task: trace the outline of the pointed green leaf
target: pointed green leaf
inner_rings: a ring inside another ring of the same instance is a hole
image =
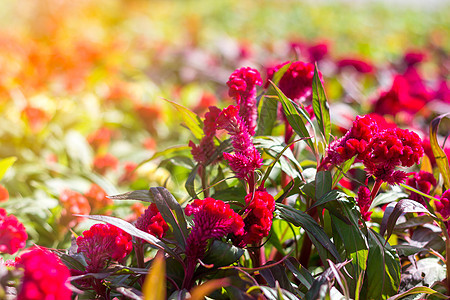
[[[315,192],[316,200],[320,199],[322,196],[331,191],[332,187],[332,181],[331,172],[329,171],[320,171],[316,173],[315,182],[315,187],[316,185]]]
[[[278,109],[278,102],[276,99],[269,97],[262,97],[259,106],[259,114],[257,128],[255,136],[263,136],[272,134],[272,130],[277,119]]]
[[[329,108],[328,102],[325,93],[324,88],[321,81],[319,76],[319,72],[316,63],[315,67],[313,80],[312,87],[312,104],[314,113],[318,122],[319,128],[323,135],[325,143],[328,144],[328,140],[331,135],[331,126]]]
[[[173,105],[181,114],[181,116],[186,125],[190,130],[196,138],[200,140],[203,136],[204,135],[202,127],[202,122],[200,118],[193,112],[187,108],[173,101],[172,101],[165,99],[163,99]]]
[[[439,145],[437,139],[437,131],[440,123],[443,118],[447,117],[450,113],[448,113],[439,116],[433,119],[430,125],[430,145],[436,160],[436,163],[440,171],[440,172],[444,179],[444,190],[450,189],[450,171],[449,160],[442,148]]]

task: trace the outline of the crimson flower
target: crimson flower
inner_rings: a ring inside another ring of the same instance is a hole
[[[234,106],[230,105],[221,112],[217,120],[217,125],[218,129],[225,129],[231,136],[232,143],[235,153],[233,154],[227,153],[223,153],[224,158],[229,162],[231,168],[235,173],[237,177],[246,180],[251,186],[254,171],[262,166],[262,158],[252,142],[252,138],[248,131],[246,126],[242,119],[238,114],[239,106]]]
[[[161,239],[165,234],[169,227],[161,215],[156,205],[157,204],[152,203],[145,211],[136,221],[136,228],[149,233]]]
[[[17,261],[16,266],[24,269],[23,281],[18,293],[17,300],[70,300],[72,293],[67,284],[70,273],[68,269],[55,254],[45,249],[35,247],[31,250],[21,255]]]
[[[89,189],[84,195],[88,201],[90,206],[92,210],[99,210],[104,208],[105,207],[113,204],[113,201],[107,197],[107,193],[99,186],[96,184],[91,184],[91,185]]]
[[[6,210],[0,207],[0,253],[4,253],[13,254],[17,252],[19,248],[24,248],[28,236],[25,229],[24,225],[13,215],[7,216]]]
[[[87,198],[80,193],[72,190],[66,189],[60,195],[59,200],[62,205],[63,209],[61,213],[61,219],[60,221],[61,225],[66,225],[70,227],[74,226],[84,218],[80,217],[73,217],[74,214],[84,215],[88,215],[91,211],[91,207]]]
[[[357,203],[360,209],[361,214],[364,221],[370,221],[372,212],[369,211],[370,205],[372,204],[371,193],[369,189],[365,186],[360,186],[358,190],[358,192]]]
[[[257,115],[256,98],[256,85],[262,86],[262,81],[261,76],[257,70],[248,67],[235,70],[230,77],[227,83],[229,90],[229,95],[235,99],[240,108],[239,114],[246,125],[250,135],[254,135],[255,133]]]
[[[436,210],[442,217],[444,221],[447,228],[448,233],[450,234],[450,220],[449,222],[450,214],[450,190],[448,190],[443,193],[441,197],[437,197],[441,200],[439,201],[435,201]]]
[[[117,158],[111,154],[109,153],[103,155],[99,155],[94,158],[93,167],[95,171],[103,175],[109,170],[113,170],[117,169],[119,162]]]
[[[342,59],[337,62],[337,68],[341,71],[346,68],[352,68],[356,71],[363,74],[367,73],[371,73],[373,71],[373,67],[372,64],[361,59],[356,59],[348,58],[350,59],[345,58],[347,59]]]
[[[9,198],[9,193],[7,189],[2,185],[0,183],[0,202],[4,202],[8,200]]]
[[[103,270],[109,260],[120,261],[132,251],[132,239],[130,235],[117,227],[109,224],[95,224],[88,230],[83,232],[83,236],[79,236],[76,241],[78,246],[78,253],[83,253],[86,259],[87,264],[86,271],[89,272],[97,272]]]
[[[406,180],[406,184],[426,194],[429,194],[432,186],[436,186],[437,182],[433,174],[430,173],[425,171],[420,171],[420,172],[412,174],[414,175],[413,177]],[[422,204],[426,207],[426,204],[422,196],[414,192],[410,192],[410,196],[409,198],[418,202]]]
[[[262,239],[268,235],[272,225],[273,213],[275,209],[275,200],[269,193],[261,191],[257,191],[253,194],[248,194],[245,198],[246,204],[248,205],[244,213],[243,212],[245,226],[244,227],[244,234],[235,238],[234,243],[240,247],[243,247],[248,244],[258,244]]]

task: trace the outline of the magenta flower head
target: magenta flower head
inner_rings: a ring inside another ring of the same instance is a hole
[[[282,92],[290,99],[295,100],[303,101],[311,98],[312,92],[312,83],[314,75],[314,64],[298,61],[291,63],[289,67],[288,69],[280,80],[278,85]],[[268,69],[267,74],[268,79],[271,80],[276,72],[286,64],[290,63],[290,61],[288,61]],[[323,75],[319,74],[320,78]]]
[[[251,186],[254,171],[262,166],[262,159],[260,154],[255,147],[252,141],[252,138],[248,131],[246,126],[239,114],[239,106],[233,106],[231,105],[224,109],[219,115],[217,121],[217,129],[225,129],[231,136],[232,144],[235,151],[235,154],[225,153],[223,154],[224,158],[229,162],[231,168],[235,173],[237,177],[246,180]]]
[[[358,192],[357,203],[360,209],[361,214],[364,221],[370,221],[372,212],[369,211],[370,206],[372,202],[370,190],[365,186],[360,186],[358,190]]]
[[[245,198],[246,204],[248,205],[244,213],[244,224],[245,222],[244,233],[242,236],[238,236],[234,239],[234,243],[240,247],[250,244],[258,244],[262,239],[268,235],[272,225],[273,213],[275,209],[275,200],[269,193],[261,191],[257,191],[253,194],[248,194]]]
[[[222,201],[211,198],[206,198],[203,200],[196,199],[193,203],[186,206],[185,211],[186,215],[189,216],[193,215],[194,226],[187,240],[186,255],[194,260],[202,258],[205,253],[208,240],[213,239],[219,239],[231,233],[238,236],[244,234],[244,223],[241,216],[232,210],[229,205]]]
[[[415,164],[418,164],[424,153],[421,140],[417,134],[411,131],[398,128],[389,128],[376,134],[369,145],[370,152],[368,153],[363,162],[368,173],[375,176],[378,179],[391,184],[403,183],[407,176],[406,172],[394,170],[397,167],[410,167]]]
[[[13,215],[7,216],[6,210],[0,207],[0,253],[5,253],[12,254],[16,253],[19,249],[24,248],[28,237],[26,230],[23,224]]]
[[[214,106],[210,106],[209,111],[205,115],[204,125],[203,130],[205,135],[200,142],[199,146],[190,140],[189,145],[192,149],[191,152],[194,158],[194,160],[203,165],[207,163],[212,156],[216,148],[214,142],[214,138],[216,131],[216,120],[221,111],[220,109]]]
[[[347,59],[342,59],[337,62],[337,67],[339,71],[341,71],[347,68],[351,68],[356,71],[363,74],[370,73],[374,70],[372,64],[361,59],[355,59],[349,58]]]
[[[159,238],[163,237],[169,228],[169,227],[161,215],[156,205],[157,204],[152,203],[145,211],[136,221],[136,228],[151,234]]]
[[[54,253],[40,248],[33,248],[33,249],[23,254],[18,258],[16,267],[20,267],[24,269],[23,281],[18,293],[18,300],[70,300],[72,293],[67,284],[70,273],[68,269]]]
[[[246,125],[250,135],[254,135],[255,133],[257,115],[256,98],[256,86],[262,86],[262,81],[261,76],[257,70],[248,67],[235,70],[230,77],[227,83],[229,90],[229,95],[235,99],[240,108],[239,114]]]
[[[441,216],[443,221],[444,221],[447,228],[447,231],[450,235],[450,220],[449,222],[450,216],[450,190],[448,190],[444,192],[440,198],[440,201],[435,201],[436,210]]]
[[[433,174],[430,173],[425,171],[420,171],[419,173],[415,172],[413,177],[406,180],[406,184],[426,194],[429,194],[432,186],[436,186],[437,182]],[[425,201],[422,196],[414,192],[410,192],[410,196],[409,198],[418,202],[422,204],[426,207],[426,205]]]
[[[97,272],[103,270],[109,260],[120,261],[132,251],[132,239],[130,235],[117,227],[109,224],[95,224],[88,230],[83,232],[83,236],[79,236],[76,240],[78,247],[77,253],[83,253],[86,259],[87,264],[86,271],[89,272]]]

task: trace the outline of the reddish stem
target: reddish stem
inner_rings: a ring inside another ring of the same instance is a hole
[[[383,182],[383,180],[378,179],[376,180],[371,192],[371,201],[373,201],[373,200],[377,194]]]

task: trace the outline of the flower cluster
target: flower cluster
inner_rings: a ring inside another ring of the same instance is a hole
[[[357,203],[360,209],[361,214],[364,221],[370,221],[372,212],[369,211],[370,206],[372,202],[370,190],[365,186],[360,186],[358,190],[358,192]]]
[[[205,115],[204,125],[203,130],[205,135],[200,142],[199,146],[190,140],[189,145],[192,149],[191,152],[195,160],[202,165],[206,165],[212,156],[216,148],[214,143],[214,139],[216,131],[216,120],[220,113],[220,109],[214,106],[210,106],[209,111]]]
[[[55,300],[53,299],[67,300],[71,299],[72,293],[67,284],[70,273],[68,269],[54,253],[40,248],[33,248],[33,249],[21,255],[17,260],[16,266],[24,269],[23,281],[18,293],[17,299],[20,300]]]
[[[136,221],[136,228],[149,233],[161,239],[165,234],[169,227],[165,221],[162,217],[156,205],[157,204],[152,203],[145,211]]]
[[[24,248],[26,241],[28,237],[24,225],[18,221],[18,219],[13,215],[7,216],[6,210],[0,207],[0,253],[4,253],[13,254],[17,252],[19,248]]]
[[[374,176],[379,180],[392,184],[397,184],[403,182],[406,178],[406,172],[395,170],[398,166],[409,167],[418,163],[424,152],[422,146],[422,142],[416,133],[398,128],[383,128],[371,117],[367,115],[362,117],[357,117],[353,124],[353,126],[342,138],[337,140],[330,144],[327,157],[324,161],[325,165],[327,164],[338,165],[354,156],[365,165],[367,173]]]
[[[88,142],[94,150],[98,151],[100,149],[106,149],[110,143],[111,138],[113,133],[112,130],[109,129],[105,127],[102,127],[97,130],[88,136],[87,139]]]
[[[363,74],[370,73],[372,72],[374,68],[373,67],[370,63],[360,59],[345,58],[340,60],[339,60],[336,64],[339,71],[341,71],[347,68],[351,68],[358,72]]]
[[[231,169],[235,172],[237,177],[244,179],[251,184],[253,184],[251,179],[255,170],[262,166],[262,159],[259,153],[253,144],[251,136],[248,131],[246,126],[242,119],[238,114],[239,106],[234,106],[230,105],[221,112],[217,120],[217,125],[218,129],[225,129],[231,136],[232,143],[235,153],[233,154],[227,153],[223,153],[224,158],[229,162]]]
[[[63,208],[61,215],[60,223],[65,226],[73,227],[82,220],[82,217],[74,217],[73,214],[88,215],[91,211],[91,207],[87,198],[80,193],[72,190],[65,190],[61,192],[59,199],[61,204]]]
[[[130,235],[117,227],[109,224],[95,224],[88,230],[83,232],[83,236],[79,236],[76,241],[78,246],[78,253],[83,253],[86,259],[87,264],[86,271],[89,272],[97,272],[102,270],[110,259],[117,261],[121,260],[132,251],[132,239]]]
[[[244,213],[244,234],[235,238],[234,243],[240,247],[250,244],[258,244],[262,239],[268,235],[272,225],[273,213],[275,209],[275,200],[269,193],[261,191],[257,191],[253,194],[248,194],[245,199],[247,207]]]
[[[270,68],[267,71],[267,76],[268,80],[271,80],[276,72],[284,66],[290,63],[290,65],[280,80],[278,85],[281,91],[289,98],[293,100],[298,100],[302,101],[311,98],[312,92],[312,85],[314,74],[314,66],[313,64],[300,61],[292,62],[288,61]],[[266,88],[268,85],[266,83]]]
[[[443,193],[441,197],[438,197],[440,201],[435,201],[436,211],[440,214],[446,225],[448,233],[450,234],[450,220],[449,222],[450,214],[450,190],[448,190]]]
[[[92,210],[100,210],[107,206],[109,206],[113,204],[112,200],[108,198],[106,193],[101,187],[96,184],[91,184],[90,188],[89,189],[84,195],[86,199],[87,199]]]
[[[437,182],[433,174],[430,173],[425,171],[419,171],[421,172],[416,173],[415,172],[413,177],[406,180],[406,184],[424,193],[425,194],[429,194],[432,186],[436,186]],[[410,196],[409,198],[418,202],[426,206],[425,200],[424,200],[422,196],[414,192],[410,192]]]
[[[255,133],[257,115],[256,98],[256,85],[262,85],[262,80],[258,71],[252,68],[246,67],[234,71],[227,82],[229,89],[229,95],[235,99],[240,108],[239,114],[246,125],[250,135],[254,135]]]
[[[113,170],[117,169],[119,162],[117,158],[108,152],[107,154],[97,156],[94,158],[93,167],[95,171],[103,175],[109,170]]]
[[[186,254],[189,257],[195,260],[203,257],[207,246],[207,241],[210,239],[218,239],[230,233],[240,237],[244,232],[244,223],[241,216],[232,210],[229,205],[222,201],[211,198],[205,198],[204,200],[196,199],[190,204],[186,206],[185,211],[186,215],[189,216],[193,215],[194,226],[187,239]]]
[[[9,193],[7,189],[2,185],[0,183],[0,202],[4,202],[8,200],[9,198]]]

